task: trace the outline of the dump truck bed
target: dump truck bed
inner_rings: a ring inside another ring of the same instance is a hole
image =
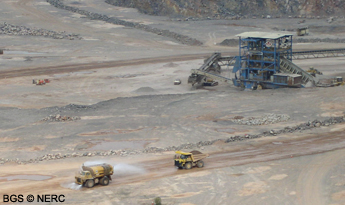
[[[201,160],[209,156],[209,154],[204,154],[199,151],[195,150],[194,151],[188,152],[176,151],[177,154],[186,155],[191,155],[191,157],[194,163],[195,162]]]
[[[197,155],[193,155],[193,162],[195,162],[203,159],[209,156],[208,154],[195,154]]]
[[[190,152],[192,154],[193,158],[193,162],[195,162],[203,159],[209,156],[209,154],[204,154],[199,151],[195,150]]]

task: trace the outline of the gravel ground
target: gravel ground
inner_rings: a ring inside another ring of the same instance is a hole
[[[230,85],[221,84],[215,87],[193,90],[186,82],[190,69],[200,67],[203,60],[184,62],[156,63],[56,74],[8,78],[0,80],[0,178],[15,175],[44,175],[52,177],[45,181],[21,180],[0,180],[0,186],[12,193],[41,193],[53,192],[66,193],[69,204],[88,204],[98,202],[112,204],[149,204],[154,197],[161,196],[165,204],[254,204],[259,201],[265,204],[282,204],[339,204],[345,201],[342,196],[343,150],[343,140],[340,136],[344,129],[345,87],[241,91]],[[275,27],[281,30],[299,26],[297,19],[256,19],[180,21],[163,17],[143,15],[132,9],[113,7],[97,0],[63,1],[66,7],[55,0],[48,1],[66,9],[57,8],[43,0],[3,1],[0,16],[10,29],[0,36],[4,53],[0,55],[0,70],[23,70],[39,67],[71,64],[94,63],[115,60],[125,60],[186,54],[204,54],[208,56],[215,51],[238,53],[238,48],[216,45],[226,39],[234,39],[236,34],[246,31],[273,31]],[[74,173],[83,162],[88,161],[113,160],[134,166],[147,165],[149,170],[146,176],[117,176],[110,186],[78,191],[69,189],[65,184],[73,184]],[[173,152],[178,149],[199,149],[205,152],[218,152],[232,158],[220,162],[209,160],[210,167],[204,170],[177,170],[171,165]],[[312,65],[326,75],[344,74],[344,58],[331,58],[293,61],[306,70]],[[305,39],[335,39],[344,34],[341,29],[336,29],[337,33],[327,33],[332,26],[323,19],[310,19],[305,22],[322,28],[314,31]],[[296,49],[315,49],[345,47],[341,44],[310,42],[296,45]],[[44,86],[32,85],[32,79],[52,79]],[[27,29],[40,35],[9,35]],[[180,78],[183,84],[176,86],[172,84],[175,78]],[[310,156],[297,157],[305,148]],[[68,36],[75,34],[82,40],[69,40]],[[202,42],[203,46],[190,46],[196,40]],[[163,164],[165,171],[161,173],[154,172]],[[54,39],[53,35],[68,35],[61,39]],[[323,136],[332,136],[332,144]],[[168,176],[154,177],[159,174]],[[319,143],[311,141],[321,139]],[[50,36],[45,38],[47,32]]]
[[[32,159],[39,159],[48,154],[52,154],[56,156],[73,155],[103,155],[88,151],[97,143],[122,141],[130,139],[149,141],[154,138],[147,146],[137,150],[128,150],[124,154],[133,153],[165,151],[187,148],[200,147],[212,144],[218,140],[235,141],[260,137],[266,135],[270,136],[288,132],[296,132],[343,122],[340,102],[344,100],[345,96],[333,97],[334,93],[342,92],[345,87],[337,87],[328,90],[327,96],[318,96],[323,88],[307,89],[301,89],[297,92],[293,89],[264,90],[252,93],[237,91],[232,91],[177,95],[148,95],[136,97],[112,99],[88,106],[71,104],[63,107],[51,107],[38,110],[24,109],[2,108],[5,118],[1,118],[1,127],[3,131],[0,138],[7,142],[1,146],[3,158],[26,161]],[[323,115],[327,110],[319,108],[325,104],[339,105],[339,108]],[[113,154],[121,153],[125,150],[103,150],[101,146],[99,152]],[[14,153],[8,152],[8,149],[14,149],[19,146],[24,150]],[[252,102],[262,102],[250,110],[247,106]],[[334,112],[340,118],[329,118]],[[27,149],[33,149],[32,155],[27,155]],[[280,99],[285,99],[282,103],[275,103]],[[320,103],[310,106],[311,101]],[[275,111],[275,114],[269,113],[265,110]],[[298,103],[298,108],[290,105]],[[237,99],[233,99],[231,95],[236,95]],[[43,139],[40,143],[36,143],[38,139]],[[231,98],[231,103],[225,104],[221,102],[229,102]],[[255,123],[255,129],[250,128]],[[242,119],[238,119],[240,115]]]

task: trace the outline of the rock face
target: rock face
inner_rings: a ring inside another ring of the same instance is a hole
[[[137,8],[141,12],[153,15],[159,15],[175,17],[222,17],[240,15],[263,15],[267,14],[278,15],[310,15],[314,16],[321,15],[343,15],[345,10],[345,1],[341,0],[261,0],[159,0],[106,0],[106,2],[117,6]]]

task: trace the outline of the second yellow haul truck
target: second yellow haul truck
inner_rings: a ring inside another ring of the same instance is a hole
[[[203,159],[209,156],[208,154],[204,154],[199,151],[193,150],[195,151],[188,152],[176,151],[175,160],[175,166],[181,169],[183,168],[186,169],[190,169],[195,166],[202,168],[204,165]]]

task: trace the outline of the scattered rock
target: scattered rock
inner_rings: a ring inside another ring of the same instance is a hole
[[[58,114],[56,115],[49,115],[49,117],[47,117],[41,120],[42,121],[57,122],[73,121],[76,121],[81,119],[81,118],[77,116],[75,117],[66,116],[62,116]]]
[[[334,17],[329,17],[327,20],[328,23],[332,23],[334,21]]]
[[[0,34],[12,35],[21,36],[41,36],[49,38],[58,39],[79,40],[83,39],[77,34],[67,34],[65,31],[61,32],[52,31],[44,29],[29,28],[24,26],[17,26],[4,22],[5,23],[0,23]]]
[[[254,135],[246,134],[242,136],[231,136],[226,139],[218,139],[210,141],[202,141],[195,143],[189,143],[183,144],[179,146],[171,146],[163,148],[155,147],[148,147],[143,150],[111,150],[100,152],[101,151],[93,152],[86,152],[80,153],[76,152],[64,154],[59,153],[51,154],[47,154],[41,157],[37,157],[36,159],[22,160],[17,158],[13,159],[8,159],[0,158],[0,165],[4,164],[8,162],[14,162],[18,164],[38,163],[40,161],[56,160],[65,158],[78,157],[106,156],[115,155],[123,156],[134,155],[146,153],[158,153],[168,151],[184,150],[189,149],[193,149],[197,148],[203,150],[205,146],[212,145],[220,141],[227,143],[252,139],[268,136],[276,135],[284,133],[289,133],[298,132],[302,130],[306,130],[316,128],[323,126],[328,126],[336,124],[345,122],[345,116],[340,117],[334,117],[327,119],[323,121],[317,120],[311,121],[292,127],[286,127],[280,130],[272,130],[261,133],[263,134]],[[282,144],[277,142],[276,144]]]
[[[62,1],[60,0],[45,0],[49,3],[57,8],[62,9],[76,13],[80,14],[92,20],[95,20],[104,21],[108,23],[125,26],[126,27],[134,28],[148,32],[167,37],[172,38],[179,42],[183,44],[195,46],[199,46],[203,44],[202,42],[196,39],[180,34],[167,30],[160,29],[156,28],[146,25],[134,22],[125,21],[117,18],[115,17],[109,17],[106,15],[95,13],[89,11],[78,9],[79,8],[64,5]]]
[[[253,117],[238,119],[237,115],[234,119],[230,120],[235,123],[239,124],[252,125],[250,126],[257,125],[261,125],[274,124],[279,122],[283,122],[288,120],[291,118],[287,115],[283,114],[268,114],[258,118]]]

